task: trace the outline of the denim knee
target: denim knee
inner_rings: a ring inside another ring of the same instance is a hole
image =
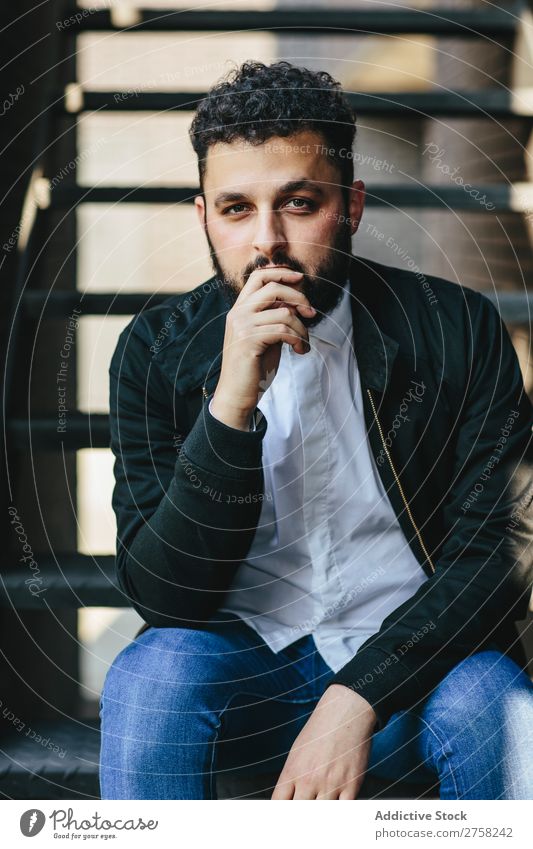
[[[527,730],[533,725],[533,684],[513,659],[496,650],[488,649],[473,654],[455,666],[445,677],[420,708],[420,716],[425,726],[424,751],[427,761],[440,777],[441,799],[517,799],[530,798],[533,791],[533,770],[527,744]]]
[[[428,698],[424,707],[425,720],[436,722],[449,740],[469,728],[483,729],[484,734],[498,734],[516,718],[519,722],[523,708],[529,715],[533,707],[533,685],[520,667],[510,658],[497,650],[490,649],[478,652],[466,658],[451,670]]]
[[[190,651],[195,646],[193,633],[184,629],[153,629],[147,631],[123,648],[115,658],[106,675],[100,701],[101,709],[110,714],[117,713],[123,722],[136,713],[139,723],[151,722],[157,714],[160,721],[163,714],[180,717],[208,709],[209,694],[212,689],[211,683],[216,674],[213,669],[216,665],[216,657],[209,658],[209,635],[202,635],[201,643],[206,654]]]

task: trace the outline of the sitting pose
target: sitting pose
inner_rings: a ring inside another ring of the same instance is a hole
[[[533,491],[532,409],[510,337],[490,299],[472,289],[438,278],[365,260],[351,252],[363,210],[365,185],[354,177],[355,116],[339,84],[329,76],[279,61],[268,66],[249,60],[216,85],[198,107],[189,132],[199,165],[200,191],[194,203],[209,246],[214,272],[210,280],[135,315],[120,335],[110,366],[111,447],[115,456],[113,505],[117,518],[117,571],[120,587],[145,624],[112,662],[102,691],[100,779],[103,799],[216,799],[216,776],[228,770],[273,772],[272,799],[357,799],[366,774],[391,781],[433,784],[442,799],[533,799],[533,760],[529,733],[533,723],[533,692],[514,623],[527,614],[532,579]]]

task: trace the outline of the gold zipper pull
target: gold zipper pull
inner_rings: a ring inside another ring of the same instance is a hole
[[[435,567],[423,541],[421,533],[416,524],[403,490],[402,486],[393,464],[392,457],[387,447],[372,395],[370,389],[367,389],[367,392],[381,439],[385,453],[388,459],[397,485],[404,503],[405,507],[418,539],[423,552],[434,574],[436,572]]]

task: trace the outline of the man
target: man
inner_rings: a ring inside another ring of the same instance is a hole
[[[246,62],[208,93],[190,128],[198,160],[201,191],[194,203],[211,251],[215,275],[191,291],[135,316],[121,335],[110,366],[111,446],[115,455],[118,580],[146,624],[118,656],[108,672],[101,701],[102,743],[100,774],[103,798],[215,798],[215,772],[239,766],[281,770],[272,799],[356,799],[367,772],[394,781],[424,781],[440,786],[440,798],[532,798],[533,778],[529,731],[533,718],[533,687],[518,663],[515,621],[526,615],[531,585],[532,495],[532,412],[512,344],[495,308],[483,295],[450,282],[366,261],[351,255],[351,241],[363,213],[364,184],[352,178],[355,117],[339,86],[329,75],[279,63]]]

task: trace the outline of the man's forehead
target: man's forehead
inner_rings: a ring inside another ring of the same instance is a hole
[[[244,139],[235,139],[231,142],[219,142],[209,147],[206,160],[206,169],[204,177],[204,184],[209,183],[210,191],[219,189],[241,191],[255,182],[260,190],[275,192],[287,182],[307,179],[328,182],[328,177],[334,169],[334,160],[320,135],[312,132],[302,133],[287,137],[272,137],[259,144],[254,144]]]

